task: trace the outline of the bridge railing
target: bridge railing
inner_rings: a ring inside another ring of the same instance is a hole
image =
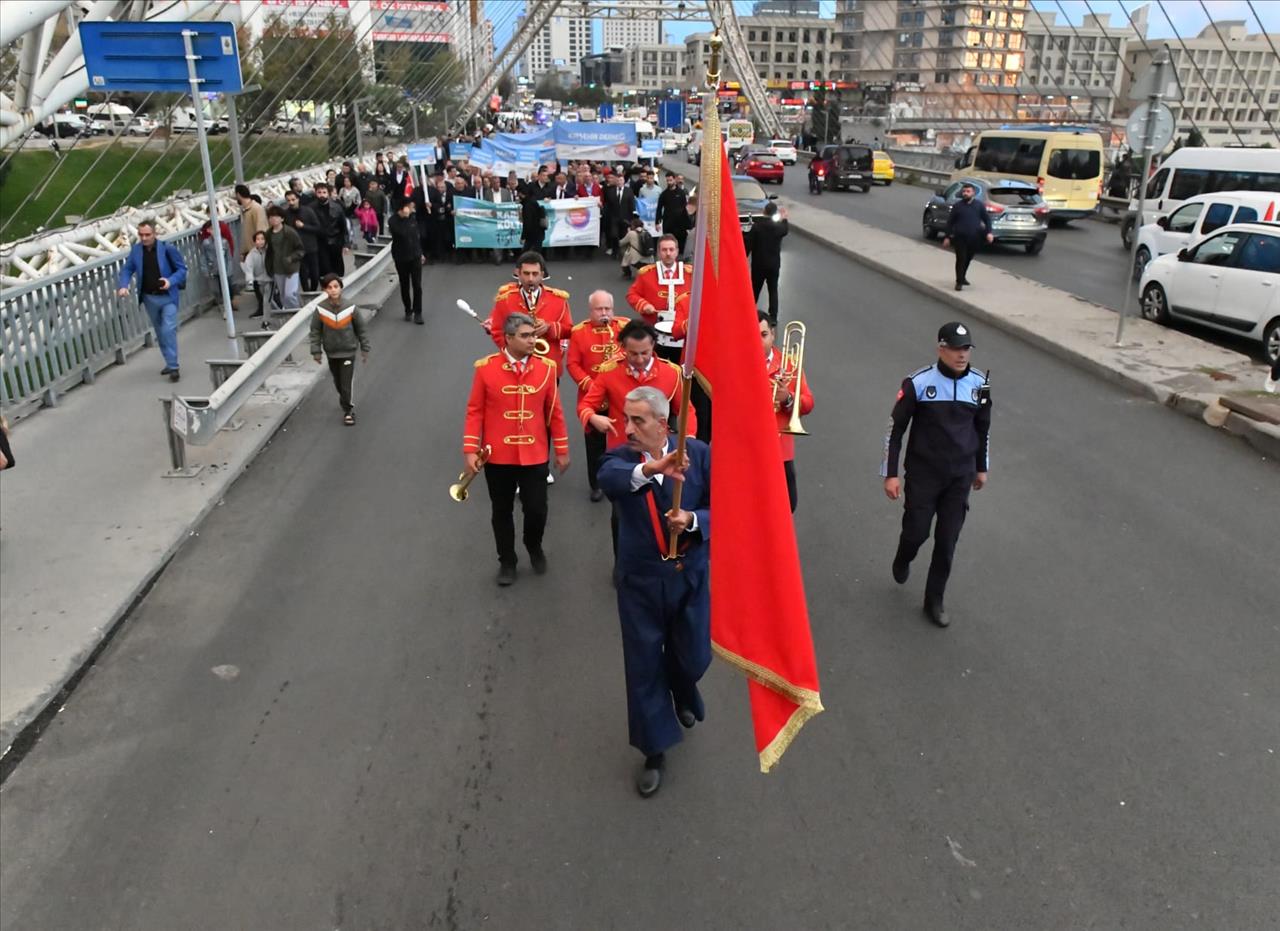
[[[287,321],[265,341],[253,341],[257,347],[246,360],[208,360],[216,389],[206,397],[176,395],[160,399],[164,409],[164,424],[172,467],[168,475],[187,477],[197,474],[201,467],[189,467],[186,457],[186,445],[205,445],[213,441],[220,429],[233,425],[235,416],[244,404],[308,336],[313,313],[325,296],[320,294],[309,301],[289,317]],[[391,264],[390,237],[378,238],[379,249],[375,251],[353,251],[354,271],[344,276],[344,299],[349,299],[371,282]]]
[[[97,372],[110,365],[124,363],[129,353],[152,343],[153,337],[148,316],[133,293],[124,298],[117,297],[117,280],[128,251],[110,255],[25,284],[0,291],[0,407],[8,417],[22,417],[41,406],[56,406],[60,394],[80,383],[93,383]],[[189,319],[219,300],[217,279],[202,273],[197,226],[164,239],[180,250],[190,271],[179,304],[179,322]],[[238,237],[239,218],[227,222]]]

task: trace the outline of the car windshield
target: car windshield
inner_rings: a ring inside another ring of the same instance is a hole
[[[990,189],[987,193],[986,199],[991,202],[1007,206],[1035,206],[1041,202],[1041,198],[1037,190],[1033,188],[1023,188],[1005,187]]]
[[[732,183],[735,200],[741,205],[744,201],[767,201],[767,195],[759,182],[749,178],[734,178]],[[695,186],[690,193],[690,198],[696,198],[699,188]]]

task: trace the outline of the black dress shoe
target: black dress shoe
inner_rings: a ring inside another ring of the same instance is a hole
[[[500,566],[496,579],[498,586],[510,586],[516,581],[517,573],[515,564],[502,563]]]
[[[931,621],[940,627],[946,628],[951,623],[941,600],[935,600],[926,598],[924,605],[924,611]]]
[[[665,761],[663,753],[652,756],[646,757],[644,764],[636,779],[636,787],[638,792],[642,797],[647,798],[655,794],[661,786]]]
[[[960,283],[966,286],[970,286],[972,284],[966,279],[961,280],[963,281]]]
[[[895,581],[899,584],[903,584],[908,580],[910,572],[910,566],[909,562],[901,562],[896,557],[892,564],[892,575]]]
[[[955,286],[955,291],[959,292],[960,291],[961,291],[963,287],[963,283],[956,283]]]
[[[544,575],[547,570],[547,562],[545,554],[541,549],[529,551],[530,560],[531,566],[534,572],[539,575]]]
[[[170,381],[175,383],[180,380],[180,371],[178,368],[174,368],[169,371],[168,376]]]
[[[424,317],[420,314],[415,314],[413,319],[416,325],[424,325]]]
[[[604,496],[603,490],[596,488],[591,490],[590,495],[590,500],[593,502],[598,502],[602,500]]]
[[[676,706],[676,714],[681,726],[687,729],[693,728],[697,722],[696,716],[693,710],[689,708],[681,706]]]
[[[411,311],[405,311],[404,316],[404,321],[407,322],[411,321],[413,319],[413,315]]]

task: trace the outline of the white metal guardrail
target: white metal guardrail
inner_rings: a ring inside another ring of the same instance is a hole
[[[186,445],[208,445],[220,430],[230,424],[241,407],[291,354],[307,336],[314,311],[324,296],[314,298],[302,307],[207,397],[175,396],[160,398],[164,411],[165,430],[173,468],[169,475],[187,477],[197,474],[201,467],[190,468],[186,459]],[[388,240],[377,252],[354,252],[357,269],[344,277],[344,296],[348,297],[372,281],[391,264],[391,248]]]
[[[55,406],[61,393],[78,384],[93,382],[97,372],[110,365],[124,363],[129,352],[152,344],[153,336],[147,315],[134,294],[117,298],[117,278],[128,253],[120,251],[0,293],[0,406],[8,417],[21,417],[41,406]],[[190,272],[179,303],[180,323],[194,316],[218,299],[217,281],[202,273],[197,227],[164,238],[180,250]],[[238,236],[239,218],[228,223]]]

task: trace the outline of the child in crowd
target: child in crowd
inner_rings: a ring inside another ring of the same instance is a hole
[[[365,197],[355,212],[361,230],[367,243],[373,243],[378,232],[379,226],[378,214],[374,209],[369,199]]]
[[[265,230],[257,230],[253,238],[253,247],[246,256],[242,264],[242,269],[246,282],[250,283],[257,301],[257,309],[250,317],[263,317],[265,297],[269,290],[271,278],[266,269],[266,254],[267,246]]]
[[[326,356],[344,414],[343,421],[348,426],[355,424],[354,408],[352,398],[355,355],[359,351],[362,362],[367,362],[370,346],[365,319],[354,305],[342,306],[343,281],[339,276],[331,273],[322,278],[321,286],[327,296],[317,307],[310,325],[310,351],[317,365],[322,361],[322,352]]]

